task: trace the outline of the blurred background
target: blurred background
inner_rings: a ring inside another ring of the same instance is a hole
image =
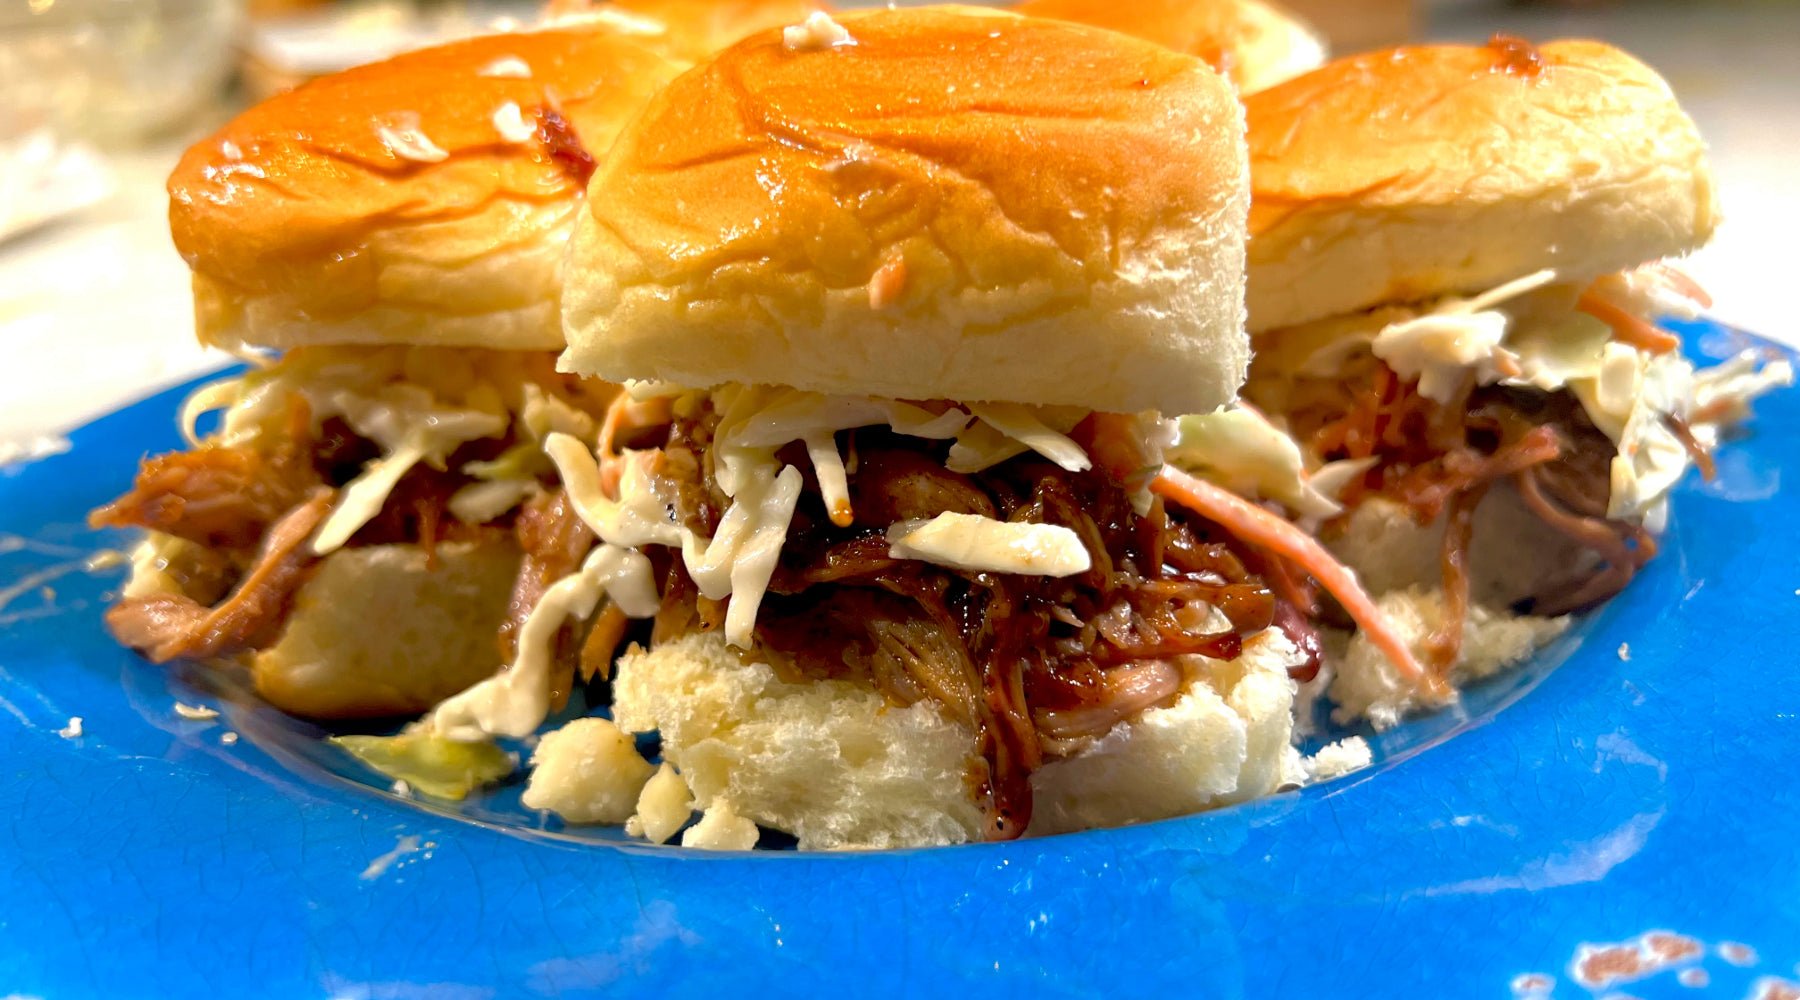
[[[182,149],[249,103],[316,75],[437,41],[534,23],[539,3],[502,0],[0,0],[0,358],[0,465],[63,447],[59,433],[106,409],[224,362],[194,345],[186,269],[168,240],[163,180]],[[1575,36],[1604,38],[1639,55],[1665,74],[1712,144],[1728,222],[1717,240],[1687,267],[1715,295],[1719,320],[1798,344],[1800,329],[1785,303],[1786,268],[1800,214],[1800,0],[1728,3],[1567,0],[1283,0],[1329,38],[1335,55],[1411,40],[1482,41],[1498,30],[1536,40]]]

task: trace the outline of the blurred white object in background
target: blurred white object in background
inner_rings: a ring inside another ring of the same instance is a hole
[[[79,137],[110,145],[139,141],[183,120],[198,108],[214,102],[234,63],[233,41],[241,15],[239,0],[6,0],[0,3],[0,140],[48,127],[63,138]]]
[[[85,145],[63,142],[47,128],[38,128],[15,138],[0,137],[0,241],[57,217],[96,204],[114,192],[113,175],[95,151]]]
[[[302,83],[310,78],[393,56],[402,52],[469,36],[518,30],[536,24],[544,0],[460,0],[454,3],[426,4],[411,0],[355,0],[255,19],[244,40],[244,80],[251,97],[260,99]]]

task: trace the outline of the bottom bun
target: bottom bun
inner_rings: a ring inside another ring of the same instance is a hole
[[[845,681],[784,683],[768,665],[741,657],[716,634],[693,635],[648,651],[635,648],[619,659],[614,687],[613,717],[627,732],[660,732],[663,756],[685,776],[700,810],[724,802],[736,813],[796,836],[802,849],[895,848],[961,843],[979,838],[983,818],[968,792],[974,733],[927,702],[896,708],[867,686]],[[1048,763],[1033,776],[1036,807],[1031,835],[1170,817],[1260,795],[1299,778],[1299,759],[1291,745],[1294,687],[1285,670],[1299,655],[1282,634],[1269,630],[1250,640],[1241,659],[1228,663],[1193,656],[1187,687],[1174,703],[1128,720],[1075,756]]]
[[[1195,656],[1184,659],[1195,666],[1182,693],[1169,706],[1149,709],[1120,724],[1081,753],[1048,764],[1032,777],[1036,803],[1031,834],[1054,833],[1164,819],[1258,797],[1302,780],[1300,756],[1292,745],[1296,687],[1287,670],[1304,659],[1282,632],[1269,628],[1248,640],[1239,659],[1227,662]]]
[[[1343,725],[1366,719],[1377,730],[1390,728],[1414,710],[1441,707],[1424,699],[1416,686],[1401,679],[1390,658],[1361,632],[1348,637],[1329,659],[1334,669],[1328,697],[1334,704],[1333,719]],[[1455,690],[1520,662],[1566,629],[1571,619],[1518,615],[1474,602],[1464,620],[1460,656],[1449,677]],[[1422,655],[1428,639],[1446,618],[1442,590],[1415,586],[1383,593],[1375,602],[1415,652]]]
[[[481,543],[443,543],[436,547],[436,566],[428,568],[425,551],[414,545],[381,545],[340,550],[328,556],[297,595],[287,626],[277,642],[252,657],[252,677],[257,692],[274,706],[293,714],[326,720],[420,713],[495,672],[501,663],[496,634],[506,612],[521,553],[509,540]]]
[[[896,708],[868,686],[845,681],[783,682],[768,664],[743,659],[718,633],[690,635],[647,652],[634,647],[618,660],[613,688],[613,718],[626,732],[660,731],[663,758],[677,766],[701,810],[722,802],[761,825],[793,834],[805,849],[884,848],[962,843],[977,837],[983,819],[966,786],[974,735],[927,702]]]

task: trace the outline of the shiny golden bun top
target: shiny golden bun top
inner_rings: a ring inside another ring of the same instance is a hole
[[[1240,303],[1246,178],[1240,108],[1228,83],[1198,60],[1112,32],[971,8],[915,8],[847,16],[753,36],[672,83],[623,134],[596,174],[571,247],[565,296],[566,367],[611,379],[654,378],[700,387],[729,382],[782,384],[823,392],[1069,405],[1115,411],[1211,409],[1235,393],[1247,358]]]
[[[1022,0],[1011,9],[1023,15],[1061,19],[1127,33],[1200,58],[1223,73],[1245,93],[1253,93],[1320,66],[1327,57],[1323,40],[1296,16],[1262,0]]]
[[[1487,46],[1440,45],[1401,48],[1344,59],[1246,100],[1253,186],[1249,292],[1250,328],[1264,330],[1372,307],[1485,289],[1547,267],[1574,281],[1692,250],[1707,241],[1719,218],[1703,139],[1657,73],[1620,50],[1592,41],[1560,41],[1538,46],[1500,37]]]
[[[633,39],[601,24],[566,29],[485,37],[427,49],[326,77],[255,106],[185,153],[168,182],[173,240],[194,271],[201,340],[280,348],[305,343],[393,342],[554,349],[561,346],[558,298],[561,252],[593,159],[603,155],[622,123],[681,68]]]

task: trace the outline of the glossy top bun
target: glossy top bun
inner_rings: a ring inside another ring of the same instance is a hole
[[[554,349],[562,346],[559,300],[561,255],[588,171],[584,158],[601,156],[624,121],[681,67],[633,39],[601,24],[479,38],[408,54],[326,77],[255,106],[185,153],[169,180],[171,226],[176,245],[193,268],[199,337],[206,343],[282,348],[304,344],[391,343]]]
[[[971,8],[919,8],[875,12],[752,37],[672,83],[626,131],[597,172],[571,247],[565,303],[569,369],[610,379],[661,379],[700,388],[727,382],[782,384],[820,392],[1069,405],[1115,411],[1211,409],[1234,395],[1246,362],[1241,275],[1246,184],[1240,109],[1229,83],[1196,59],[1111,32]]]
[[[1223,73],[1245,94],[1262,90],[1320,66],[1327,56],[1324,41],[1298,17],[1262,0],[1022,0],[1011,9],[1020,14],[1061,19],[1127,33],[1199,57]]]
[[[1246,99],[1253,184],[1249,294],[1250,328],[1259,331],[1394,303],[1479,291],[1547,267],[1575,281],[1692,250],[1706,242],[1719,221],[1715,189],[1701,137],[1660,76],[1628,54],[1596,41],[1558,41],[1539,47],[1499,37],[1491,45],[1406,47],[1348,58]]]

